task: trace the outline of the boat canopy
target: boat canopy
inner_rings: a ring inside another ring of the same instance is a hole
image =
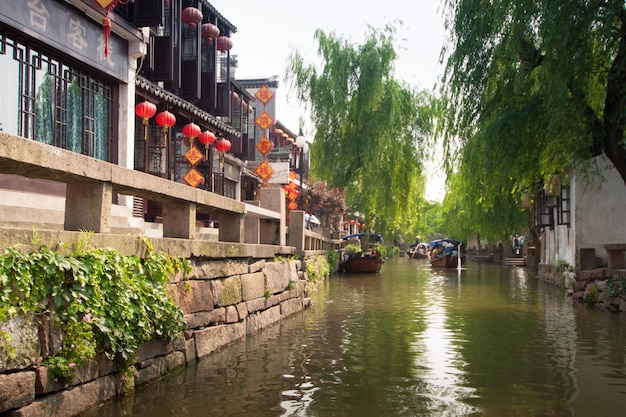
[[[445,251],[446,250],[455,250],[457,249],[459,245],[464,245],[462,242],[454,239],[450,239],[446,238],[444,239],[440,239],[434,240],[430,242],[430,247],[432,248],[439,247],[443,247]]]

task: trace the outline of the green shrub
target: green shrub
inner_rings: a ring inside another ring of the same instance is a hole
[[[155,251],[150,242],[144,238],[148,255],[143,259],[136,256],[123,256],[113,249],[103,248],[87,249],[86,238],[70,250],[61,245],[68,253],[64,255],[43,245],[34,253],[23,253],[16,247],[9,247],[0,258],[0,321],[21,314],[46,315],[63,333],[63,346],[56,355],[46,358],[52,376],[71,381],[75,370],[100,352],[116,362],[123,370],[134,362],[139,345],[156,337],[172,340],[181,335],[185,325],[183,313],[168,296],[166,291],[171,275],[180,270],[189,272],[191,268],[186,260],[172,259],[167,254]]]
[[[334,250],[328,250],[326,254],[327,261],[329,265],[330,271],[334,270],[338,267],[339,261],[339,252],[338,252]]]
[[[330,276],[330,272],[331,270],[326,256],[316,255],[308,261],[307,260],[306,270],[309,282],[316,283]]]

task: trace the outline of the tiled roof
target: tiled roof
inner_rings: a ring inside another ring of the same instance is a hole
[[[199,0],[202,4],[203,8],[208,8],[211,12],[212,13],[216,15],[220,21],[222,23],[229,28],[229,29],[232,33],[236,33],[237,32],[237,28],[230,22],[225,18],[224,18],[222,14],[217,11],[214,6],[213,6],[206,0]]]
[[[182,110],[190,116],[192,116],[198,120],[202,120],[212,127],[232,137],[241,138],[241,133],[226,123],[211,114],[191,103],[162,88],[143,77],[137,75],[135,84],[138,89],[147,93],[169,104]]]

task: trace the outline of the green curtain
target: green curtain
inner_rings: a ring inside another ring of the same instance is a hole
[[[67,106],[65,107],[67,110],[67,134],[66,149],[78,153],[84,153],[83,144],[83,116],[82,93],[80,86],[79,77],[74,77],[74,78],[68,88],[67,95]]]
[[[35,139],[36,141],[52,145],[54,142],[54,101],[52,100],[53,80],[51,74],[45,74],[42,82],[37,90],[36,97],[35,131]]]
[[[108,141],[109,137],[108,133],[109,121],[109,111],[108,102],[105,96],[102,88],[101,87],[95,96],[95,136],[94,157],[101,160],[108,161],[109,157],[109,143]]]

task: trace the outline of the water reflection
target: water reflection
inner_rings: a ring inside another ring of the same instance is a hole
[[[475,390],[467,385],[464,368],[466,364],[461,354],[460,345],[463,341],[456,329],[450,326],[447,314],[449,301],[445,297],[445,287],[448,283],[447,278],[441,271],[433,271],[430,279],[426,282],[421,303],[415,305],[417,312],[417,320],[424,323],[424,329],[416,333],[413,348],[416,354],[415,365],[416,391],[417,395],[426,399],[426,409],[428,413],[423,415],[442,416],[460,416],[478,412],[478,408],[468,405],[464,401],[472,396]],[[457,271],[457,284],[462,284]]]
[[[462,271],[432,270],[427,262],[405,259],[389,260],[379,275],[334,276],[318,293],[313,308],[284,321],[243,342],[233,344],[180,373],[137,391],[132,395],[87,413],[85,417],[123,416],[212,416],[301,417],[462,416],[601,416],[606,417],[621,416],[626,408],[626,315],[609,313],[577,303],[558,289],[538,282],[532,272],[523,268],[507,268],[489,264],[468,264]]]

